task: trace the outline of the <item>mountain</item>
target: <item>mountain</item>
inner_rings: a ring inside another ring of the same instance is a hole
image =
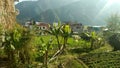
[[[23,22],[24,23],[25,21],[29,19],[33,19],[37,21],[41,21],[48,22],[53,23],[51,22],[57,21],[59,20],[63,22],[68,21],[70,21],[82,23],[86,25],[105,25],[106,23],[105,24],[105,19],[112,13],[119,10],[116,9],[120,8],[117,6],[120,6],[118,3],[116,8],[116,3],[111,5],[112,6],[106,7],[106,5],[108,2],[108,0],[90,0],[92,1],[86,0],[70,0],[72,1],[68,0],[40,0],[38,1],[25,1],[21,2],[16,5],[16,8],[19,9],[20,13],[17,17],[17,19],[19,22]],[[114,11],[112,10],[110,9],[114,9]]]
[[[46,0],[40,0],[38,1],[25,1],[21,2],[16,5],[15,5],[18,10],[19,8],[20,15],[17,16],[17,20],[23,24],[24,24],[24,23],[26,20],[36,18],[37,15],[40,15],[40,13],[45,11],[49,9],[53,9],[58,8],[64,6],[73,2],[74,1],[64,0],[50,0],[52,1]]]
[[[41,14],[36,17],[39,19],[41,19],[39,18],[44,19],[41,21],[50,22],[57,21],[58,19],[62,21],[69,21],[78,22],[82,23],[86,25],[95,25],[100,24],[101,25],[105,23],[94,22],[96,21],[94,19],[99,12],[104,6],[106,3],[103,3],[103,4],[96,7],[96,4],[97,6],[99,1],[95,0],[93,0],[90,2],[87,0],[86,1],[86,2],[82,0],[81,1],[73,2],[75,3],[69,4],[68,5],[55,9],[50,10],[52,9],[50,9],[46,11],[41,13]]]

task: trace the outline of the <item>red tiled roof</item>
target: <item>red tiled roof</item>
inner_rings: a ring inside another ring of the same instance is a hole
[[[37,23],[37,26],[44,26],[48,28],[49,28],[49,24],[45,23],[41,23],[41,21],[38,25]]]

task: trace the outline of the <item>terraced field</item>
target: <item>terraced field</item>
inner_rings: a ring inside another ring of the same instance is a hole
[[[79,57],[79,59],[83,61],[89,68],[120,68],[120,51],[114,51],[116,52],[112,52],[98,53],[92,53]]]

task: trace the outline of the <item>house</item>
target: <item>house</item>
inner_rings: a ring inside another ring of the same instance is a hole
[[[32,29],[32,22],[28,20],[29,21],[26,21],[24,26],[28,28]]]
[[[83,26],[83,32],[88,32],[88,26],[84,25],[86,26]]]
[[[70,23],[71,30],[75,33],[82,33],[83,31],[83,25],[80,23]]]
[[[103,26],[84,26],[83,31],[84,32],[94,32],[98,33],[104,31],[105,27]]]
[[[34,25],[35,25],[35,26],[37,29],[36,28],[37,32],[39,32],[40,35],[46,35],[47,33],[43,31],[45,30],[49,30],[50,26],[48,23],[42,22],[29,21],[28,20],[25,24],[25,28],[26,27],[30,29],[33,29]]]
[[[32,29],[32,26],[35,25],[39,28],[37,29],[44,30],[48,30],[50,26],[48,23],[42,22],[37,22],[33,21],[35,22],[31,21],[27,21],[24,26],[29,28]]]
[[[50,25],[47,23],[43,22],[39,22],[38,21],[37,26],[40,30],[49,30]]]
[[[91,26],[87,29],[91,32],[93,31],[98,32],[102,31],[104,27],[102,26]]]
[[[40,30],[39,34],[42,35],[47,35],[47,33],[43,30],[49,30],[50,26],[48,23],[42,22],[36,22],[36,24],[39,30]]]

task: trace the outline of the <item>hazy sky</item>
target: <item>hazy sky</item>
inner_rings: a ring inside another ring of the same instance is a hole
[[[38,1],[36,0],[19,0],[19,2],[16,2],[14,3],[17,4],[20,2],[25,1]]]
[[[35,0],[19,0],[20,2],[23,1],[37,1]]]
[[[38,1],[36,0],[19,0],[20,2],[23,1]],[[78,0],[72,0],[75,1],[80,1]]]

